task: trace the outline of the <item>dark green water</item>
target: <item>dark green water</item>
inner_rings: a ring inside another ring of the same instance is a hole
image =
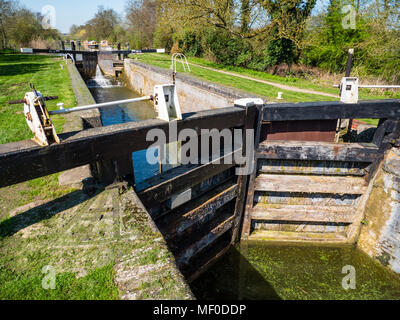
[[[319,246],[267,243],[248,243],[233,248],[212,267],[191,285],[193,292],[198,299],[207,300],[223,300],[228,299],[239,300],[339,300],[346,299],[357,300],[400,299],[400,277],[352,246]],[[345,290],[342,285],[343,278],[349,273],[342,273],[344,266],[353,266],[356,272],[355,281],[356,289]]]

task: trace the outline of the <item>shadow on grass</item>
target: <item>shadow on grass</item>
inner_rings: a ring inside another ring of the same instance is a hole
[[[34,73],[42,70],[48,64],[34,63],[19,63],[21,64],[0,65],[0,76],[13,76],[31,73]]]
[[[80,190],[71,193],[34,208],[28,210],[24,212],[5,220],[0,223],[0,239],[13,236],[15,234],[24,229],[40,222],[51,219],[54,216],[60,213],[84,202],[96,196],[102,192],[105,188],[101,188],[90,194],[84,193]]]
[[[0,64],[3,63],[12,63],[31,62],[38,62],[46,60],[50,57],[49,56],[41,55],[34,55],[14,54],[0,54]]]

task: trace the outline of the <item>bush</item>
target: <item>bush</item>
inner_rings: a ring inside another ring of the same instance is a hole
[[[268,42],[267,48],[265,52],[266,58],[265,63],[266,61],[267,66],[273,66],[278,65],[282,63],[286,63],[289,65],[297,61],[296,47],[291,40],[284,38],[279,39],[275,39]]]
[[[228,65],[246,67],[252,59],[253,55],[253,49],[249,42],[245,40],[233,37],[225,32],[214,31],[209,33],[206,37],[206,45],[210,50],[216,62],[221,64]]]

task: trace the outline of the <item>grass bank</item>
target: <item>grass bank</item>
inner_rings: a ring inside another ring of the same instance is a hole
[[[47,102],[47,106],[50,111],[57,108],[56,104],[61,101],[70,106],[76,106],[76,101],[71,84],[68,71],[63,62],[62,58],[42,55],[33,55],[11,54],[0,54],[0,90],[2,94],[0,98],[0,144],[8,143],[32,138],[33,136],[26,123],[23,111],[23,105],[8,105],[8,101],[22,99],[29,90],[29,83],[34,83],[38,91],[45,95],[59,96],[59,100]],[[69,188],[58,187],[58,174],[44,178],[36,179],[28,182],[5,188],[0,189],[0,221],[7,219],[10,211],[18,207],[34,201],[56,198],[73,191]],[[52,119],[58,132],[62,132],[66,119],[62,116],[53,116]],[[62,70],[60,64],[65,66]]]
[[[230,87],[235,88],[266,97],[269,101],[290,102],[323,101],[332,101],[340,99],[321,95],[297,92],[278,88],[271,85],[237,77],[202,68],[200,66],[230,72],[235,74],[282,85],[334,95],[339,95],[338,89],[333,88],[333,83],[316,79],[313,81],[292,77],[282,77],[248,69],[217,64],[200,58],[189,58],[188,62],[199,66],[190,65],[191,71],[191,75],[204,80],[221,84]],[[143,54],[131,56],[133,59],[163,68],[169,69],[171,65],[171,56],[164,54]],[[400,97],[400,93],[396,93],[388,91],[384,94],[380,94],[374,90],[362,89],[360,92],[360,99],[382,99],[396,97]],[[184,72],[183,66],[179,62],[177,65],[178,72]],[[283,100],[277,100],[278,92],[283,92]]]
[[[42,273],[42,267],[51,264],[48,260],[58,249],[51,248],[51,244],[56,242],[60,234],[56,228],[62,219],[53,211],[68,202],[70,197],[80,195],[82,192],[74,188],[62,187],[58,185],[58,174],[0,189],[0,299],[34,300],[41,299],[119,299],[118,287],[113,282],[114,274],[113,267],[115,260],[109,260],[108,264],[92,269],[85,276],[78,278],[75,270],[62,269],[57,275],[57,285],[56,290],[46,290],[42,288],[42,281],[46,274]],[[73,91],[68,70],[62,58],[42,55],[28,55],[0,53],[0,144],[33,138],[25,120],[23,110],[23,105],[8,105],[8,101],[22,99],[29,88],[29,82],[34,83],[38,91],[45,95],[59,96],[59,100],[47,102],[48,110],[55,110],[57,102],[64,102],[66,106],[76,106],[76,100]],[[42,217],[46,224],[54,224],[55,228],[53,234],[46,232],[33,239],[26,239],[23,234],[11,232],[16,228],[21,228],[22,233],[31,228],[38,228]],[[61,116],[52,116],[57,132],[62,132],[66,119]],[[41,209],[42,204],[49,201],[55,202],[55,207],[47,213]],[[70,259],[73,267],[74,252],[57,257],[61,260]],[[38,207],[38,211],[31,211]]]

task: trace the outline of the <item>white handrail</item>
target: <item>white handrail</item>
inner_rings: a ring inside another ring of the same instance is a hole
[[[64,56],[64,58],[67,62],[68,58],[68,55],[70,57],[74,64],[75,64],[75,61],[72,54],[68,53],[67,52]]]
[[[177,59],[180,58],[181,60],[182,65],[184,69],[184,72],[186,72],[186,67],[187,67],[189,72],[191,72],[191,70],[186,57],[184,54],[180,53],[176,53],[172,55],[172,63],[171,68],[174,72],[175,74],[177,71]]]
[[[129,99],[102,103],[90,105],[71,108],[66,109],[62,108],[59,109],[61,110],[49,111],[49,115],[62,114],[83,111],[88,110],[113,106],[121,104],[134,103],[132,102],[148,101],[153,99],[153,97],[151,96],[145,96],[145,97]]]

